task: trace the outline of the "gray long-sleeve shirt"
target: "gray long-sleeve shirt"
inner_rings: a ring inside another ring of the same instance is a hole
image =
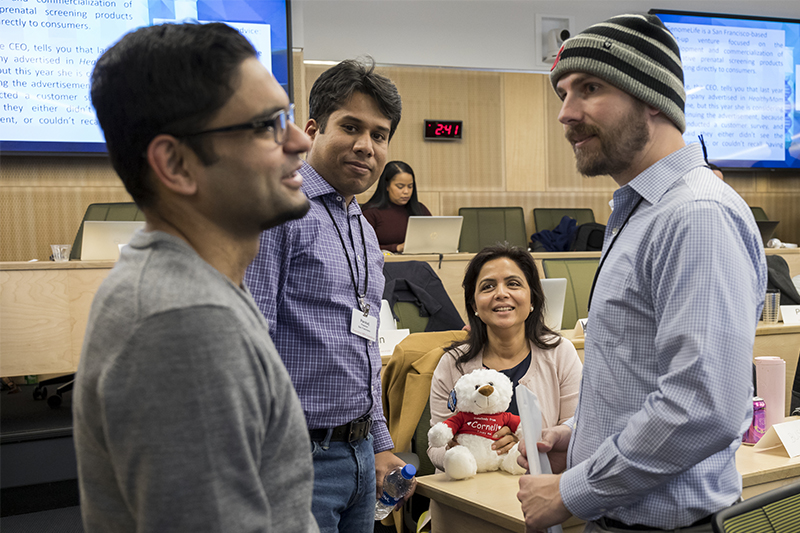
[[[248,292],[239,288],[204,261],[183,241],[160,232],[139,232],[99,290],[93,303],[78,372],[74,401],[75,438],[84,525],[87,532],[249,531],[318,532],[311,510],[313,470],[307,431],[301,407],[288,375],[268,335],[267,325]]]

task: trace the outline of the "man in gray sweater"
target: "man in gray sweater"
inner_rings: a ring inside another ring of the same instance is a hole
[[[257,58],[252,45],[234,29],[221,24],[184,24],[142,28],[126,36],[99,59],[92,75],[92,101],[105,134],[112,164],[147,219],[145,229],[135,235],[95,297],[86,333],[74,397],[74,428],[84,526],[87,532],[255,531],[318,532],[311,510],[313,471],[308,434],[300,403],[268,333],[268,327],[242,280],[246,268],[256,255],[262,230],[305,214],[309,204],[300,190],[300,154],[310,147],[309,139],[293,123],[293,109],[285,92]]]

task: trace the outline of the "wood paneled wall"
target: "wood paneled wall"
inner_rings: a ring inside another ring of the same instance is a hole
[[[560,105],[546,75],[413,67],[382,67],[378,69],[395,82],[403,98],[404,115],[390,146],[389,158],[407,161],[416,171],[420,199],[436,215],[456,215],[459,207],[500,206],[521,206],[525,212],[528,234],[533,233],[532,208],[537,207],[592,207],[597,220],[605,223],[610,213],[608,202],[616,185],[610,177],[584,178],[575,171],[573,155],[556,120]],[[24,157],[2,156],[0,163],[0,261],[47,259],[51,243],[72,243],[87,205],[94,202],[131,201],[106,158]],[[800,242],[800,176],[766,172],[728,172],[725,179],[751,205],[763,207],[771,219],[781,221],[775,235],[786,242]],[[303,63],[302,51],[294,52],[294,88],[298,125],[307,121],[307,95],[314,81],[328,66]],[[423,141],[423,119],[464,120],[464,139],[453,142]],[[372,190],[358,196],[365,202]]]

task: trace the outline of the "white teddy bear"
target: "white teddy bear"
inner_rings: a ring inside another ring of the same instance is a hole
[[[491,447],[494,441],[491,436],[503,426],[507,426],[521,439],[522,429],[519,416],[506,412],[512,397],[512,384],[509,378],[496,370],[481,368],[463,376],[457,381],[451,394],[451,403],[454,399],[457,414],[442,422],[437,423],[429,430],[428,437],[430,445],[437,447],[445,446],[455,436],[459,445],[448,449],[444,457],[444,470],[449,477],[456,480],[472,477],[478,472],[494,471],[500,469],[515,475],[525,474],[525,470],[516,463],[520,453],[516,443],[507,454],[499,455]]]

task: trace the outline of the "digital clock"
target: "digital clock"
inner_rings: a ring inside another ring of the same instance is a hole
[[[456,140],[462,138],[463,125],[462,121],[425,120],[425,128],[424,139],[429,140]]]

